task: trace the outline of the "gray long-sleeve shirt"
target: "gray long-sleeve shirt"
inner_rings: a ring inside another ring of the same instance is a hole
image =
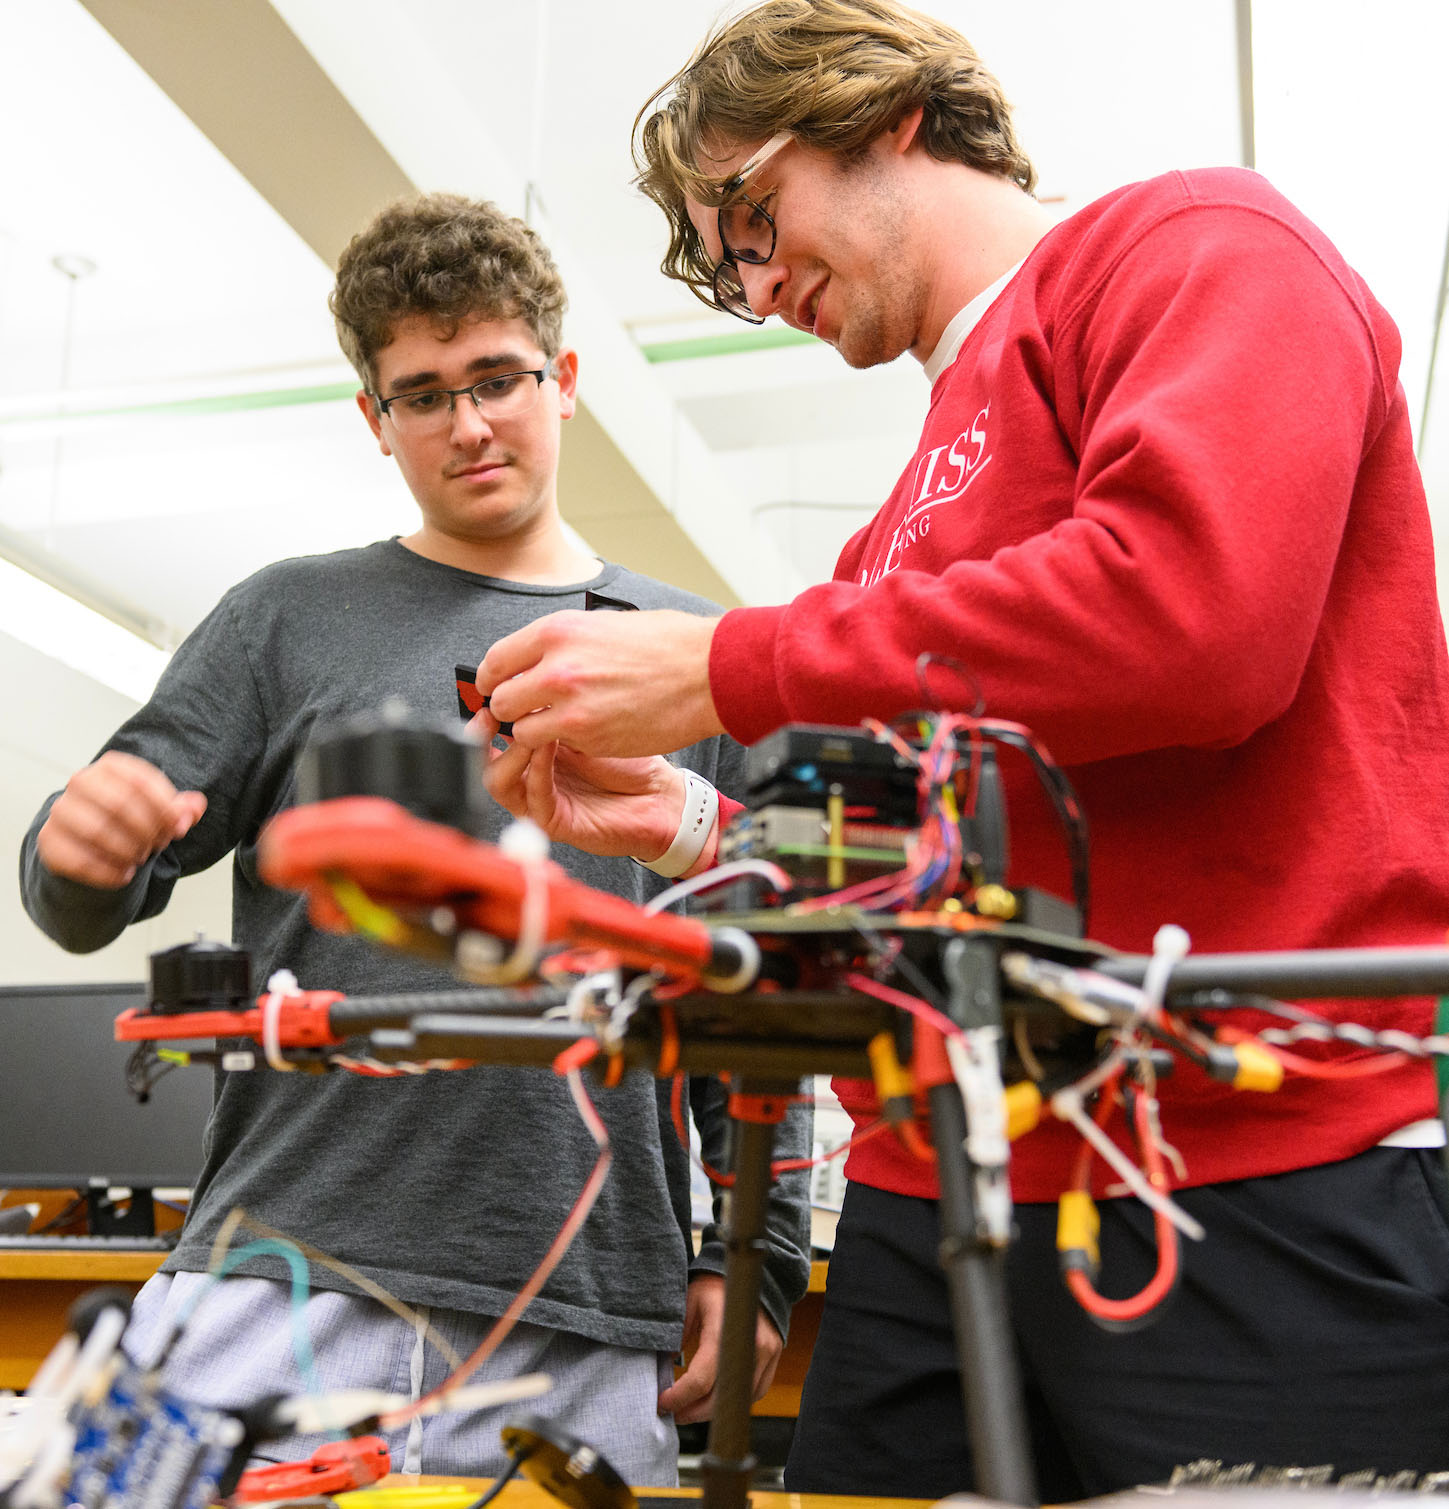
[[[268,819],[294,801],[294,761],[314,727],[400,698],[423,717],[458,717],[454,665],[476,664],[494,640],[553,610],[582,607],[586,587],[646,608],[710,612],[704,601],[610,564],[591,582],[554,588],[482,577],[422,558],[395,541],[274,564],[230,590],[175,654],[152,697],[107,744],[156,764],[177,787],[207,794],[205,817],[117,891],[96,890],[48,873],[34,851],[46,804],[21,847],[21,889],[27,910],[41,928],[68,950],[89,952],[164,909],[176,880],[233,853],[233,939],[251,954],[258,983],[285,966],[304,987],[360,994],[457,986],[452,976],[364,941],[312,929],[302,896],[265,887],[257,875],[256,838]],[[233,1205],[340,1258],[408,1302],[499,1314],[534,1269],[588,1176],[596,1150],[561,1080],[545,1069],[478,1068],[388,1079],[251,1072],[219,1074],[203,1169],[170,1270],[205,1270],[214,1236]],[[634,1072],[617,1089],[593,1091],[615,1149],[612,1173],[580,1234],[527,1314],[530,1320],[612,1344],[667,1350],[679,1345],[687,1276],[724,1268],[718,1231],[708,1228],[698,1257],[689,1255],[689,1162],[670,1123],[666,1087]],[[781,1331],[808,1278],[808,1209],[805,1176],[791,1174],[774,1187],[762,1302]],[[557,847],[553,857],[583,883],[641,902],[664,884],[633,862]],[[689,1088],[706,1158],[719,1163],[728,1127],[719,1083],[695,1079]],[[712,739],[676,757],[727,790],[738,780],[738,746]],[[809,1114],[793,1114],[779,1132],[781,1156],[800,1156],[809,1142]],[[286,1265],[264,1255],[239,1271],[283,1279]],[[314,1264],[315,1285],[347,1289],[346,1281]],[[485,838],[494,840],[509,818],[500,807]]]

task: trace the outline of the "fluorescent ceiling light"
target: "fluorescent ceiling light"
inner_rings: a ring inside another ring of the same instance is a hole
[[[8,561],[0,557],[0,630],[142,704],[149,698],[169,654]]]
[[[0,395],[0,424],[9,436],[24,438],[64,433],[92,421],[179,417],[352,400],[359,385],[354,373],[337,363],[330,363],[136,386]]]

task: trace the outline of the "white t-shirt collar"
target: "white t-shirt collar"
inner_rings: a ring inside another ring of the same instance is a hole
[[[933,351],[923,364],[923,370],[931,386],[956,358],[967,337],[992,304],[1023,265],[1024,257],[989,286],[978,294],[950,320]]]

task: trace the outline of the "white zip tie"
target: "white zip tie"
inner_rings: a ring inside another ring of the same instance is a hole
[[[612,1006],[609,1017],[601,1035],[603,1049],[611,1056],[621,1051],[629,1021],[638,1009],[640,998],[659,982],[651,975],[640,975],[631,980],[619,999]]]
[[[1189,934],[1178,925],[1169,923],[1158,928],[1153,939],[1153,952],[1145,972],[1141,991],[1143,999],[1141,1008],[1144,1015],[1154,1015],[1162,1006],[1173,967],[1186,956],[1190,948]]]
[[[576,1024],[582,1024],[586,1019],[589,1009],[600,992],[604,992],[604,1003],[607,1004],[610,995],[618,997],[619,976],[617,971],[600,971],[579,977],[570,987],[563,1007],[554,1009],[545,1015],[561,1016]]]
[[[276,970],[270,977],[267,986],[268,993],[261,1002],[262,1026],[262,1041],[265,1057],[270,1067],[281,1072],[295,1072],[297,1066],[282,1055],[280,1040],[280,1009],[286,997],[298,991],[298,983],[294,974],[289,969]]]
[[[1011,1240],[1012,1197],[1006,1168],[1010,1157],[1005,1098],[997,1057],[1000,1032],[995,1026],[968,1029],[943,1037],[948,1058],[963,1104],[967,1131],[963,1149],[972,1167],[977,1229],[996,1247],[1004,1248]]]
[[[469,972],[469,977],[481,983],[506,985],[522,980],[533,974],[539,961],[546,932],[548,891],[546,869],[549,847],[547,838],[539,827],[527,819],[521,819],[509,825],[501,836],[499,847],[503,854],[519,863],[524,875],[524,890],[518,935],[513,949],[501,963],[490,969],[477,968]]]

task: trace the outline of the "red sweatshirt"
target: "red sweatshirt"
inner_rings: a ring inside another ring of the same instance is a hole
[[[1172,174],[1112,193],[1050,231],[992,304],[934,385],[919,446],[885,505],[845,547],[833,580],[780,607],[735,609],[719,625],[710,660],[712,693],[729,732],[748,743],[789,720],[847,724],[920,706],[915,659],[924,649],[968,665],[992,714],[1033,727],[1076,785],[1092,832],[1093,938],[1144,952],[1162,922],[1184,925],[1196,951],[1440,942],[1449,921],[1449,689],[1428,516],[1397,371],[1401,344],[1392,322],[1322,233],[1254,173],[1227,169]],[[1184,1065],[1162,1086],[1163,1124],[1194,1185],[1283,1171],[1351,1156],[1435,1109],[1431,1070],[1420,1064],[1355,1081],[1292,1080],[1274,1095],[1237,1092]],[[1032,777],[1005,753],[1013,880],[1070,894],[1064,844]],[[1053,1199],[1069,1176],[1076,1134],[1052,1121],[1015,1144],[1011,1180],[1018,1200]],[[904,1193],[935,1194],[931,1172],[888,1138],[875,1138],[851,1154],[850,1177]],[[1428,1031],[1429,1003],[1352,1001],[1326,1008],[1342,1019]],[[940,666],[929,677],[969,708],[975,692]],[[846,1107],[863,1112],[869,1086],[838,1085]]]

